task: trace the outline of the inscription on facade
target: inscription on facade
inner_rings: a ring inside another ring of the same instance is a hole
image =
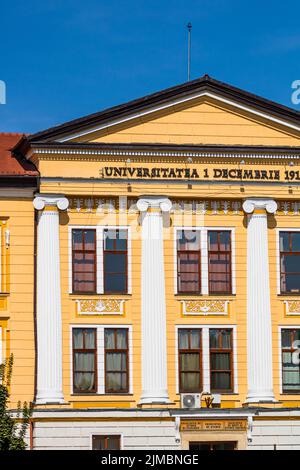
[[[241,431],[247,431],[247,421],[245,420],[186,420],[182,420],[180,426],[180,431]]]
[[[109,167],[103,168],[100,172],[104,178],[116,178],[139,179],[184,179],[195,180],[199,179],[204,180],[227,180],[256,181],[300,181],[300,172],[292,170],[287,171],[271,169],[257,169],[224,167],[218,168],[191,168],[155,167],[151,168],[145,167]]]

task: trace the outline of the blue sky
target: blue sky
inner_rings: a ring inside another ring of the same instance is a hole
[[[7,83],[7,104],[0,106],[0,131],[13,132],[33,132],[187,81],[187,36],[186,23],[192,21],[192,64],[191,79],[196,78],[206,73],[218,79],[300,110],[300,105],[296,106],[291,104],[291,82],[300,78],[300,29],[299,25],[300,3],[295,1],[231,0],[83,0],[38,0],[14,1],[2,0],[0,12],[0,79]]]

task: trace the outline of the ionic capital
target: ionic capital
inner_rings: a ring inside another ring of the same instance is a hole
[[[250,214],[256,211],[265,211],[270,214],[274,214],[276,212],[277,208],[277,204],[274,200],[270,198],[271,199],[263,198],[265,199],[259,198],[252,198],[244,201],[243,205],[243,209],[246,214]]]
[[[34,208],[37,210],[42,210],[47,206],[54,206],[58,208],[56,209],[63,210],[61,211],[66,210],[69,206],[69,202],[67,198],[63,195],[54,195],[42,194],[38,194],[33,201]]]
[[[137,202],[137,207],[140,212],[147,212],[148,209],[154,209],[159,210],[164,213],[170,212],[170,211],[172,207],[172,202],[167,197],[159,196],[144,196],[146,197],[141,197]]]

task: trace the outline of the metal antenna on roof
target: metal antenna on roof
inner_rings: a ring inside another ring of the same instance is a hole
[[[187,24],[188,34],[188,81],[190,81],[190,77],[191,63],[191,35],[192,25],[190,22]]]

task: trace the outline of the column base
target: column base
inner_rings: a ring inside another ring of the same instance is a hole
[[[139,404],[143,405],[144,404],[169,404],[174,403],[169,399],[167,391],[158,391],[160,392],[154,391],[156,392],[143,392],[140,400]]]
[[[264,391],[260,392],[249,392],[246,399],[245,403],[277,403],[277,400],[276,400],[272,391]]]
[[[65,402],[64,398],[62,393],[58,392],[59,393],[39,392],[37,395],[35,402],[36,405],[47,404],[64,404]]]

